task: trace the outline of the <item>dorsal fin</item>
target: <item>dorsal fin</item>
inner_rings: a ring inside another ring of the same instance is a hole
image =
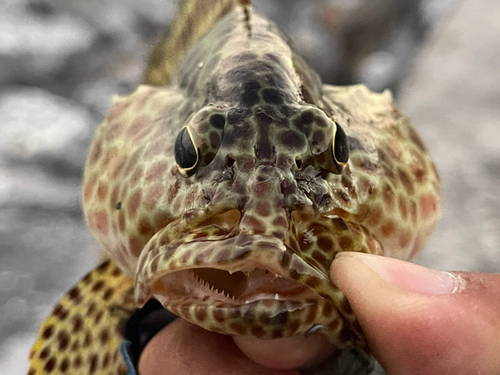
[[[185,0],[181,2],[178,16],[171,26],[169,34],[166,38],[161,39],[154,49],[150,56],[143,80],[145,84],[160,86],[168,85],[177,66],[182,57],[194,42],[209,31],[215,24],[232,10],[237,5],[248,7],[250,4],[250,0]]]

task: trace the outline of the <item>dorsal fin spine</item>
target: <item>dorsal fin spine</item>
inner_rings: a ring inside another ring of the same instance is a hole
[[[163,86],[167,85],[171,82],[172,76],[178,64],[182,57],[194,42],[209,31],[215,24],[232,10],[237,5],[244,6],[247,12],[251,2],[250,0],[184,0],[180,4],[178,17],[171,24],[169,35],[158,42],[150,56],[143,80],[143,83],[158,86]]]

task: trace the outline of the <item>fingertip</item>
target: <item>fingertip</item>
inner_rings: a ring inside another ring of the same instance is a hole
[[[469,373],[499,373],[490,370],[499,370],[500,364],[492,353],[500,349],[500,303],[498,298],[500,291],[500,276],[439,272],[405,262],[370,255],[342,253],[331,265],[331,279],[346,296],[368,340],[373,354],[389,374],[417,375],[432,373],[446,374]]]

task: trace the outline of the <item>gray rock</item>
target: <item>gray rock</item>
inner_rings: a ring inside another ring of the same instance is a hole
[[[0,159],[4,164],[8,160],[18,163],[29,164],[42,164],[46,167],[53,168],[66,165],[69,169],[81,169],[91,136],[90,125],[95,121],[86,109],[76,103],[38,88],[30,87],[18,87],[12,86],[6,88],[0,95]]]
[[[76,53],[89,49],[96,36],[96,32],[84,21],[69,14],[54,14],[44,17],[38,16],[27,10],[25,3],[21,1],[16,4],[11,2],[0,14],[0,51],[0,82],[30,81],[30,77],[38,77],[51,74],[60,70],[64,65],[67,58]]]
[[[496,20],[500,19],[500,4],[491,0],[465,1],[450,20],[441,24],[422,53],[413,76],[403,87],[400,99],[402,110],[411,117],[431,151],[442,179],[443,199],[443,216],[438,228],[420,258],[421,263],[438,269],[500,272],[500,259],[498,255],[500,250],[500,197],[498,188],[500,180],[500,108],[498,99],[500,95],[500,45],[496,36],[500,34],[500,26]]]

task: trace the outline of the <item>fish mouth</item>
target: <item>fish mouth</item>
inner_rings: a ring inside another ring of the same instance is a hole
[[[238,271],[232,272],[223,269],[209,268],[196,268],[177,272],[163,276],[156,285],[154,293],[168,296],[169,304],[184,302],[187,295],[193,303],[204,304],[213,304],[237,307],[259,301],[295,301],[299,302],[319,298],[310,288],[293,280],[283,277],[264,268],[256,268],[250,271]]]
[[[159,248],[153,247],[140,265],[136,286],[136,298],[139,303],[143,303],[153,296],[165,307],[177,315],[208,330],[231,335],[248,335],[268,339],[294,336],[309,333],[323,327],[337,337],[344,326],[342,314],[338,309],[344,297],[340,291],[334,287],[324,272],[308,264],[280,240],[271,236],[241,234],[221,241],[209,241],[191,242]]]

